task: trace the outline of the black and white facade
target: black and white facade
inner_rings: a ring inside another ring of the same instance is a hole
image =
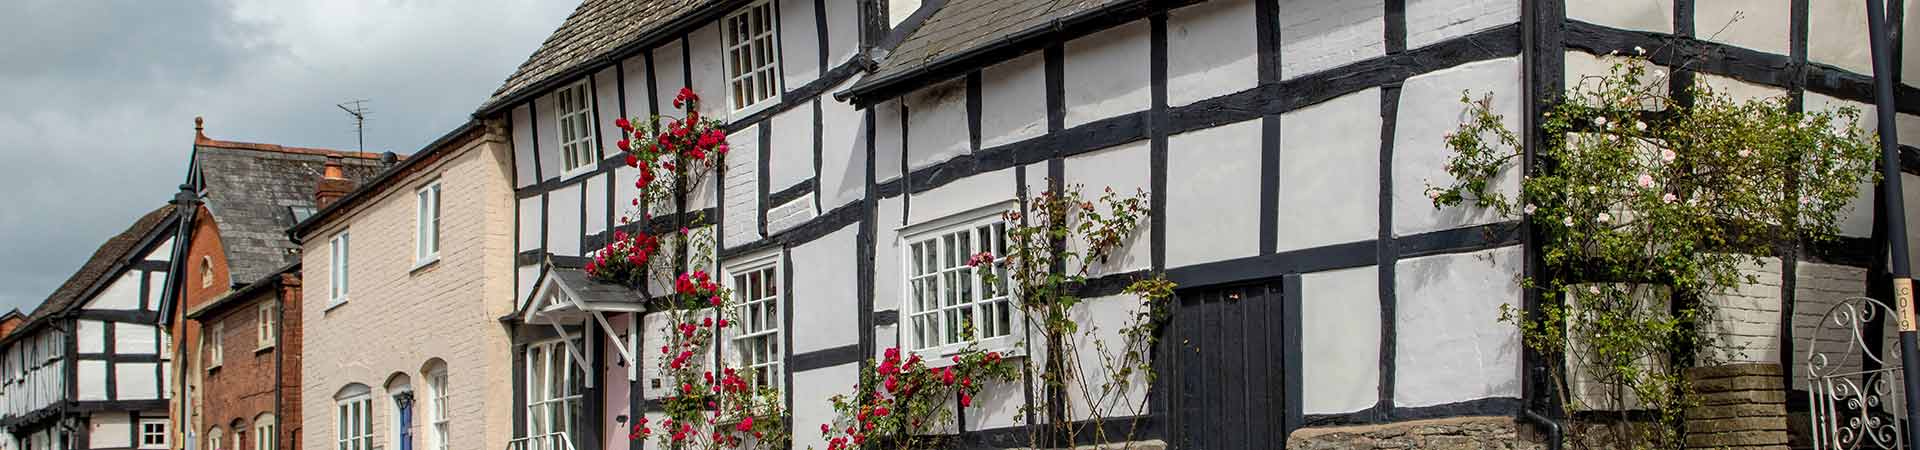
[[[23,450],[60,449],[169,449],[167,338],[156,326],[174,234],[173,207],[164,207],[147,214],[125,232],[110,239],[14,333],[0,339],[0,406],[0,423],[7,433],[0,437],[0,448]]]
[[[1522,349],[1517,328],[1499,321],[1501,306],[1532,307],[1542,300],[1521,285],[1537,264],[1526,222],[1467,207],[1435,209],[1424,190],[1446,182],[1444,137],[1465,118],[1461,92],[1488,93],[1512,130],[1536,130],[1529,121],[1583,75],[1606,73],[1602,54],[1646,48],[1655,64],[1676,67],[1676,84],[1700,78],[1745,95],[1787,95],[1804,107],[1850,104],[1871,111],[1863,9],[1853,3],[1663,0],[1584,2],[1501,0],[1087,0],[1061,3],[1002,0],[762,0],[652,3],[627,12],[637,26],[608,44],[574,34],[577,46],[549,41],[479,113],[509,123],[515,160],[517,282],[514,350],[517,438],[564,431],[582,449],[640,448],[624,432],[662,391],[631,356],[649,354],[648,328],[628,329],[633,309],[601,308],[606,325],[580,314],[569,323],[542,321],[534,313],[572,300],[582,312],[599,299],[562,298],[584,281],[576,268],[632,211],[634,173],[613,152],[613,119],[671,112],[674,92],[689,84],[706,98],[704,115],[726,120],[733,149],[723,176],[692,189],[686,205],[655,205],[653,227],[703,213],[718,244],[716,272],[780,318],[725,346],[774,348],[781,359],[751,362],[782,375],[794,426],[794,448],[825,447],[808,429],[833,419],[828,397],[851,389],[867,358],[895,345],[931,355],[959,346],[923,329],[911,295],[932,274],[952,267],[912,263],[946,259],[923,244],[965,234],[983,245],[1004,238],[999,216],[1040,192],[1065,186],[1151,192],[1152,215],[1140,235],[1086,290],[1085,323],[1111,324],[1091,339],[1112,340],[1134,303],[1118,290],[1130,276],[1157,270],[1179,284],[1173,318],[1158,348],[1159,383],[1136,383],[1127,400],[1148,405],[1147,436],[1187,448],[1253,448],[1300,428],[1471,416],[1513,417],[1524,408],[1546,410],[1540,360]],[[1819,300],[1795,282],[1818,270],[1866,292],[1874,247],[1872,207],[1862,206],[1846,222],[1847,238],[1829,247],[1800,249],[1766,268],[1784,280],[1730,330],[1763,361],[1795,361],[1791,329],[1804,320],[1793,305]],[[1029,423],[1051,418],[1017,413],[1037,392],[1032,380],[990,387],[952,430],[973,447],[1025,447]],[[979,345],[1039,361],[1023,323],[988,323]],[[765,37],[777,56],[742,71],[728,55]],[[1920,125],[1920,102],[1902,103],[1902,124]],[[991,312],[1004,298],[967,298],[962,303]],[[593,20],[589,0],[561,32]],[[1907,186],[1920,193],[1920,166],[1909,162]],[[733,32],[740,13],[769,19]],[[1516,191],[1521,174],[1515,168],[1500,185]],[[1527,131],[1529,149],[1547,137]],[[1920,94],[1903,82],[1902,99]]]

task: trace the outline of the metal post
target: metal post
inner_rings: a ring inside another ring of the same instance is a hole
[[[1920,341],[1917,337],[1906,229],[1897,131],[1895,122],[1896,106],[1893,93],[1894,70],[1891,66],[1891,44],[1884,0],[1867,0],[1867,6],[1879,136],[1883,154],[1881,194],[1884,209],[1891,263],[1890,268],[1901,345],[1903,392],[1907,426],[1920,424],[1920,389],[1916,389],[1915,375],[1920,373],[1920,357],[1915,357]],[[1907,449],[1920,449],[1920,433],[1905,433]]]

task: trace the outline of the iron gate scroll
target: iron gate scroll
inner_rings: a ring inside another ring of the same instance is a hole
[[[1872,298],[1854,297],[1842,300],[1832,306],[1821,319],[1809,343],[1806,365],[1807,387],[1811,421],[1810,433],[1815,450],[1902,449],[1904,430],[1898,418],[1902,411],[1900,386],[1902,381],[1901,366],[1896,358],[1897,352],[1886,352],[1887,336],[1894,335],[1886,328],[1885,321],[1893,317],[1894,310]]]

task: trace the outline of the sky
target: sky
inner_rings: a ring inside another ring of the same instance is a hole
[[[462,123],[570,12],[579,0],[274,0],[269,2],[216,0],[134,1],[9,0],[1,9],[0,70],[0,164],[9,174],[0,183],[9,204],[0,213],[0,312],[13,308],[28,312],[69,276],[106,239],[122,231],[144,213],[164,205],[184,178],[195,116],[205,116],[206,135],[215,139],[346,149],[357,146],[351,118],[335,104],[365,98],[371,111],[365,136],[367,150],[412,153]]]

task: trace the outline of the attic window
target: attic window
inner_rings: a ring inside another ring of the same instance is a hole
[[[729,97],[733,111],[737,113],[763,106],[778,98],[781,88],[778,70],[779,50],[774,38],[776,30],[776,18],[770,2],[762,0],[730,15],[724,21],[726,55],[723,59],[726,65],[729,84]]]
[[[576,170],[592,166],[597,160],[593,142],[593,113],[588,85],[583,81],[562,89],[556,94],[558,101],[558,123],[561,152],[565,171],[570,174]]]
[[[214,278],[210,256],[203,256],[199,266],[200,275],[202,288],[207,288],[212,285]]]
[[[315,210],[313,207],[307,206],[288,206],[287,210],[294,223],[298,223],[303,222],[309,218],[314,214]]]

